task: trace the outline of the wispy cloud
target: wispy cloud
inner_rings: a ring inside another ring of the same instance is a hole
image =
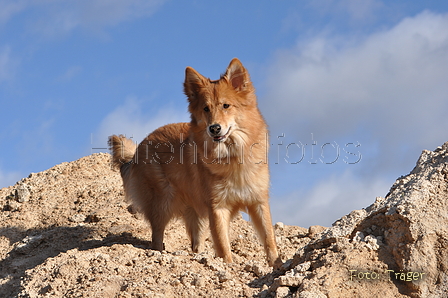
[[[186,111],[180,111],[167,107],[159,110],[153,111],[144,110],[140,101],[134,97],[128,97],[123,104],[119,106],[106,116],[101,122],[97,131],[93,133],[93,137],[92,144],[95,148],[106,147],[107,137],[113,134],[123,134],[134,139],[138,143],[142,141],[144,137],[159,127],[170,123],[185,122],[189,122],[189,116]]]
[[[334,175],[327,179],[321,181],[311,189],[302,191],[295,191],[283,196],[273,198],[271,205],[273,216],[273,221],[281,221],[288,224],[294,224],[306,227],[313,225],[331,226],[331,224],[344,215],[354,210],[364,208],[373,203],[377,196],[384,196],[391,187],[387,181],[378,177],[367,180],[360,179],[357,174],[350,170],[348,170],[343,173],[338,175]]]
[[[309,2],[311,7],[312,7],[322,15],[338,15],[346,17],[348,16],[350,19],[358,21],[371,19],[379,9],[385,5],[381,1],[377,0],[367,0],[363,1],[353,0],[314,0]]]
[[[65,73],[58,77],[58,80],[63,82],[67,82],[71,80],[82,72],[83,68],[80,66],[72,66],[67,69]]]
[[[414,17],[407,17],[390,29],[375,32],[361,39],[351,36],[328,37],[325,33],[306,41],[301,40],[296,47],[278,52],[267,79],[268,89],[260,103],[273,135],[284,132],[288,135],[308,135],[312,133],[322,140],[330,142],[343,139],[361,142],[362,161],[343,175],[344,167],[325,168],[321,176],[315,175],[311,186],[306,186],[310,182],[304,166],[291,177],[301,177],[303,190],[281,197],[273,197],[274,200],[285,200],[286,204],[280,203],[280,207],[273,205],[274,217],[281,212],[293,222],[316,223],[317,215],[327,224],[352,209],[364,207],[373,202],[376,196],[383,195],[392,183],[390,176],[409,172],[422,149],[433,149],[447,141],[448,83],[448,14],[438,14],[426,11]],[[289,210],[298,210],[294,214]]]
[[[356,20],[360,20],[371,19],[376,11],[385,5],[381,1],[375,0],[367,0],[363,1],[353,0],[343,0],[339,2],[339,7],[342,9],[346,9],[351,17]]]
[[[13,0],[0,0],[0,24],[3,24],[9,21],[13,16],[26,8],[29,1]]]
[[[104,1],[102,0],[79,0],[75,1],[55,0],[50,1],[44,0],[24,0],[20,1],[12,0],[0,0],[0,22],[5,23],[21,12],[29,10],[33,12],[28,21],[31,25],[32,30],[37,31],[45,35],[50,36],[65,34],[75,29],[80,28],[95,32],[101,32],[104,28],[116,25],[122,22],[142,17],[149,16],[155,12],[166,0],[131,0],[127,1],[115,0]]]
[[[13,78],[16,71],[16,66],[17,68],[18,61],[12,57],[11,50],[12,49],[8,46],[4,46],[3,48],[0,48],[0,82],[8,80]]]
[[[331,33],[345,31],[357,32],[359,33],[369,29],[371,26],[375,26],[379,19],[383,19],[390,15],[392,8],[385,4],[380,0],[367,0],[363,1],[353,0],[307,0],[303,1],[296,1],[296,7],[291,7],[288,12],[286,17],[282,20],[282,34],[287,34],[288,31],[297,32],[302,39],[306,36],[313,36],[317,33],[321,32]]]
[[[448,108],[446,79],[448,75],[448,16],[425,12],[413,18],[407,18],[389,30],[376,33],[355,44],[322,36],[298,45],[295,49],[279,52],[268,79],[270,91],[263,104],[275,103],[275,109],[267,109],[271,127],[299,127],[303,130],[333,137],[353,134],[362,128],[364,133],[378,140],[383,150],[390,148],[386,153],[391,153],[398,147],[404,144],[411,144],[421,148],[432,147],[444,141],[446,134],[440,127],[448,127],[448,119],[444,113]]]

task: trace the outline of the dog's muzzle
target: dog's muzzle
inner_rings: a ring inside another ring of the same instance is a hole
[[[225,139],[229,133],[230,129],[230,126],[227,132],[223,135],[221,135],[221,133],[222,129],[220,124],[213,124],[208,127],[209,133],[212,138],[213,138],[213,141],[218,142],[219,142]]]

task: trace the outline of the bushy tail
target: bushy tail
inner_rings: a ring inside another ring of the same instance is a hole
[[[134,156],[136,149],[136,144],[132,140],[127,138],[122,135],[116,136],[118,135],[113,135],[109,137],[108,143],[112,156],[112,165],[117,168],[121,168],[122,165],[131,161]]]

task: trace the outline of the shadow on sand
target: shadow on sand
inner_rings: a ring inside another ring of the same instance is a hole
[[[23,230],[16,227],[8,227],[0,229],[0,236],[6,237],[12,243],[14,243],[14,248],[0,262],[0,297],[17,297],[20,292],[20,286],[21,280],[27,270],[31,269],[41,264],[46,260],[72,249],[86,250],[106,246],[111,246],[115,244],[130,244],[136,247],[148,249],[151,247],[151,242],[139,239],[126,232],[118,234],[109,234],[100,240],[92,239],[92,235],[96,230],[90,226],[63,227],[52,227],[44,229]]]

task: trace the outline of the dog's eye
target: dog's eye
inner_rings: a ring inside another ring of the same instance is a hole
[[[209,112],[211,110],[207,107],[205,107],[204,110],[205,112]]]
[[[230,105],[228,104],[223,104],[223,108],[225,109],[229,108]]]

